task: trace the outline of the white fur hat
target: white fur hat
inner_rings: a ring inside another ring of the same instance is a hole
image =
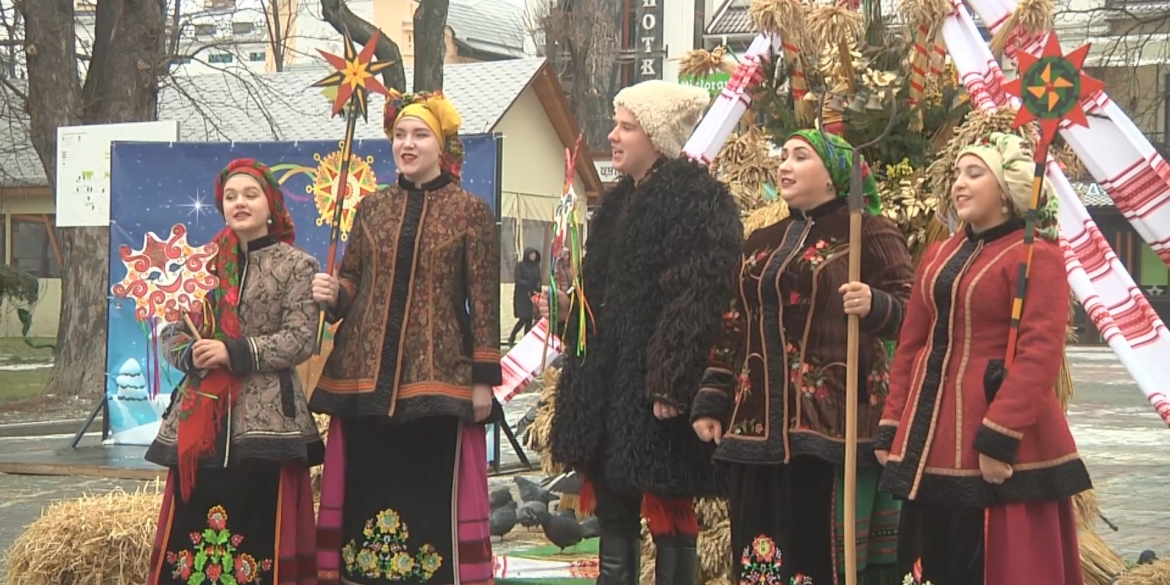
[[[672,159],[679,156],[686,142],[702,117],[710,101],[708,91],[699,87],[679,84],[658,80],[648,80],[623,89],[617,93],[614,99],[614,107],[624,107],[633,115],[661,154]]]

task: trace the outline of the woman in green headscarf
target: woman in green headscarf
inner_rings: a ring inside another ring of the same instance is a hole
[[[898,506],[889,496],[876,492],[881,469],[873,455],[871,442],[879,421],[887,389],[888,355],[882,343],[897,337],[915,272],[905,240],[894,223],[881,215],[876,183],[862,163],[865,209],[862,224],[862,282],[848,282],[849,214],[847,203],[854,147],[839,137],[807,129],[792,134],[781,149],[780,191],[792,214],[777,224],[755,231],[746,242],[738,277],[739,291],[726,318],[723,340],[711,353],[712,362],[690,412],[694,428],[701,439],[718,443],[715,459],[728,469],[733,565],[737,583],[773,582],[830,585],[843,570],[843,484],[847,314],[861,317],[858,424],[857,545],[861,583],[900,583],[895,566]]]

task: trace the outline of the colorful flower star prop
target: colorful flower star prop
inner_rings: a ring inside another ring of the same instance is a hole
[[[1020,77],[1006,84],[1005,91],[1019,98],[1022,104],[1013,125],[1017,128],[1033,120],[1038,121],[1042,133],[1037,150],[1045,149],[1052,140],[1061,121],[1066,120],[1076,125],[1089,126],[1081,103],[1082,99],[1104,89],[1103,83],[1085,74],[1082,68],[1090,46],[1086,44],[1067,55],[1063,54],[1056,34],[1048,34],[1043,51],[1038,58],[1024,51],[1017,52]]]

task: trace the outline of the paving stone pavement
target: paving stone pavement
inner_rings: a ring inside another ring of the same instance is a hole
[[[1113,354],[1104,348],[1070,348],[1069,353],[1077,389],[1068,413],[1078,446],[1092,474],[1103,514],[1119,528],[1116,532],[1099,522],[1098,533],[1126,559],[1134,560],[1143,549],[1153,549],[1163,558],[1170,556],[1170,538],[1165,527],[1170,526],[1170,508],[1161,503],[1170,491],[1170,434]],[[144,486],[145,482],[69,477],[0,476],[0,551],[6,550],[27,524],[36,518],[47,505],[54,501],[118,489],[132,491]],[[0,453],[34,447],[43,449],[46,443],[54,441],[66,446],[70,437],[61,436],[48,438],[0,439]],[[524,533],[519,529],[494,546],[500,553],[530,546],[541,541],[540,532]],[[537,393],[518,395],[505,409],[507,418],[513,426],[537,400]],[[514,466],[518,457],[504,438],[500,448],[505,467]],[[514,484],[511,476],[489,477],[490,489]],[[539,471],[521,473],[531,479],[539,479]]]

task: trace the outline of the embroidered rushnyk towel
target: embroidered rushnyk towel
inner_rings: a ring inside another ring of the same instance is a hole
[[[1170,334],[1102,235],[1058,165],[1050,157],[1047,172],[1059,196],[1061,241],[1071,288],[1088,315],[1164,421],[1170,426],[1170,391],[1165,390],[1170,373]],[[1108,192],[1124,215],[1164,261],[1170,262],[1170,168],[1126,115],[1102,91],[1085,99],[1086,111],[1091,112],[1088,128],[1063,125],[1060,131],[1095,178]],[[770,52],[781,45],[779,39],[762,33],[754,40],[733,75],[683,149],[686,156],[708,165],[717,155],[750,103],[752,90],[762,81]],[[975,107],[990,109],[1019,105],[1003,91],[1004,76],[963,2],[955,0],[955,8],[942,27],[942,37]],[[969,0],[972,6],[994,33],[1016,7],[1015,0]],[[1025,48],[1038,54],[1041,39],[1028,39]]]
[[[1170,334],[1100,232],[1058,165],[1049,157],[1047,172],[1059,195],[1061,240],[1070,286],[1086,312],[1163,420],[1170,426],[1170,397],[1166,388],[1170,375]],[[1170,261],[1170,168],[1126,115],[1102,91],[1083,100],[1089,116],[1089,127],[1062,125],[1060,131],[1092,175],[1113,198],[1118,208],[1164,261]],[[992,109],[1008,106],[1019,107],[1017,101],[1002,90],[1006,79],[964,5],[959,1],[942,27],[942,36],[975,108]],[[994,33],[1016,7],[1015,0],[970,0],[971,6]],[[1038,54],[1043,38],[1026,39],[1025,50]],[[1014,46],[1009,42],[1009,56],[1014,55]]]

